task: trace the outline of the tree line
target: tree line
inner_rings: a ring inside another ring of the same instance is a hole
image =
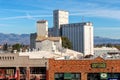
[[[21,48],[22,50],[23,51],[24,51],[29,48],[29,45],[20,44],[18,43],[11,45],[10,45],[6,43],[4,44],[3,45],[3,51],[7,51],[14,52],[12,51],[17,50],[19,52]]]
[[[102,46],[109,47],[114,47],[120,50],[120,44],[113,44],[109,43],[107,44],[97,44],[93,46],[96,47],[104,47]]]

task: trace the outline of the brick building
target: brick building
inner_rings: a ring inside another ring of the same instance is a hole
[[[49,59],[53,58],[58,60],[63,59],[68,59],[65,57],[69,57],[69,59],[78,59],[83,56],[82,55],[82,54],[75,51],[73,51],[68,49],[64,49],[60,52],[56,51],[57,52],[51,51],[30,51],[15,53],[0,53],[0,80],[46,80],[46,76],[47,74],[46,72],[48,71],[49,67],[48,63]]]
[[[44,56],[47,54],[44,52],[43,53],[39,51],[37,52],[31,52],[13,53],[6,53],[0,54],[0,80],[120,80],[120,58],[108,58],[104,59],[100,57],[94,58],[89,58],[73,59],[58,59],[58,54],[53,53],[48,53],[47,56]],[[48,54],[52,54],[51,55],[51,58],[47,58],[48,56],[50,57]],[[56,57],[54,56],[57,55],[56,58],[53,58],[52,56]],[[45,57],[40,56],[42,55]],[[44,55],[42,54],[46,54]]]
[[[50,59],[49,62],[49,67],[47,75],[47,80],[120,80],[120,59],[110,59],[104,60],[103,58],[99,57],[94,59],[89,60],[91,59],[75,60],[58,60]]]

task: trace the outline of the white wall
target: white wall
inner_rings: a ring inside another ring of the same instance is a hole
[[[43,23],[37,23],[37,36],[43,36],[47,37],[48,35],[48,22],[47,21]]]
[[[94,47],[93,42],[93,27],[91,23],[91,25],[86,23],[75,23],[71,24],[61,25],[62,29],[62,36],[65,36],[66,37],[72,42],[73,50],[78,51],[85,54],[85,55],[89,54],[93,54],[93,45]]]
[[[44,51],[53,51],[53,47],[55,50],[56,51],[58,51],[59,48],[61,48],[61,42],[59,41],[55,41],[45,40],[41,42],[36,42],[36,49],[38,49]]]
[[[54,36],[60,36],[60,31],[59,28],[60,30],[60,25],[63,24],[68,24],[69,22],[69,13],[67,11],[61,10],[54,10],[53,13],[53,18],[54,32]]]
[[[38,48],[43,51],[51,51],[52,47],[52,41],[46,40],[45,40],[41,42],[36,42],[36,49],[38,49]]]
[[[94,47],[93,42],[93,26],[85,25],[84,28],[84,50],[85,48],[84,53],[85,55],[92,54],[93,56],[93,45]]]

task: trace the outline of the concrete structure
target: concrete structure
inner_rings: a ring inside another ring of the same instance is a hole
[[[46,80],[47,75],[47,71],[49,67],[48,62],[49,58],[54,58],[56,60],[60,60],[67,59],[71,60],[72,59],[80,59],[82,56],[82,54],[68,49],[64,49],[58,52],[42,51],[35,51],[37,50],[25,52],[15,53],[0,53],[0,80]]]
[[[116,48],[114,47],[96,47],[98,48],[94,48],[94,57],[102,56],[107,57],[109,52],[110,53],[112,53],[110,52],[115,53],[120,51]]]
[[[38,21],[37,22],[37,36],[41,36],[48,37],[48,21],[46,20],[40,20]]]
[[[61,47],[62,49],[62,45],[61,38],[59,37],[45,37],[37,36],[36,41],[35,45],[36,43],[36,49],[44,51],[58,51]]]
[[[19,56],[19,55],[17,52],[16,54],[12,53],[4,53],[2,54],[1,52],[0,57],[0,79],[3,80],[33,80],[33,79],[35,80],[35,78],[38,79],[43,79],[45,80],[46,78],[46,69],[47,71],[46,67],[48,63],[48,61],[49,60],[40,58],[38,59],[30,59],[29,56]]]
[[[26,52],[21,52],[20,51],[19,56],[29,56],[30,59],[36,59],[47,58],[45,59],[53,58],[57,60],[63,60],[67,59],[72,60],[70,59],[74,60],[73,59],[77,60],[82,58],[83,56],[83,54],[69,49],[64,49],[64,48],[60,50],[55,52],[56,51],[37,51],[37,50]]]
[[[59,37],[48,37],[48,22],[45,20],[41,20],[37,21],[37,33],[34,33],[30,35],[30,48],[33,49],[41,50],[50,51],[55,50],[55,51],[61,48],[62,48],[61,38]]]
[[[48,30],[50,31],[50,35],[55,36],[64,36],[68,38],[71,42],[73,47],[73,50],[81,52],[85,54],[85,55],[92,54],[93,56],[93,44],[94,46],[93,39],[93,27],[92,23],[88,22],[78,23],[70,23],[69,25],[69,12],[62,10],[54,10],[53,13],[53,22],[54,26],[53,29]]]
[[[85,22],[81,23],[77,23],[65,24],[61,25],[61,36],[65,36],[66,37],[71,41],[73,48],[73,50],[78,51],[82,53],[84,53],[84,55],[92,54],[93,56],[93,45],[94,47],[93,40],[93,27],[92,23],[88,22],[83,23]]]
[[[30,49],[35,49],[36,47],[36,40],[37,36],[46,37],[48,37],[48,21],[46,20],[41,20],[37,21],[37,25],[36,23],[37,27],[37,33],[34,33],[30,34]]]
[[[48,36],[51,37],[53,36],[54,38],[54,28],[48,28]]]
[[[53,13],[53,24],[54,28],[53,26],[54,32],[54,36],[60,36],[59,32],[60,30],[60,25],[64,24],[68,24],[69,22],[69,15],[68,11],[62,10],[54,10]]]
[[[58,60],[67,59],[71,60],[72,59],[79,59],[80,56],[82,56],[82,54],[77,52],[66,49],[65,50],[61,50],[61,52],[56,52],[40,51],[25,52],[15,53],[1,53],[0,56],[0,79],[3,80],[46,80],[47,76],[47,72],[49,68],[48,61],[49,58],[53,58]],[[69,56],[69,58],[66,58],[66,56]]]
[[[31,33],[30,36],[30,49],[34,49],[36,45],[35,45],[37,34],[35,33]]]
[[[93,44],[94,46],[93,39],[93,24],[90,22],[74,23],[70,23],[69,25],[69,13],[67,11],[61,10],[54,10],[53,13],[53,24],[54,24],[53,28],[49,28],[49,31],[47,28],[49,27],[47,26],[48,24],[46,20],[41,21],[37,21],[37,37],[35,38],[40,37],[46,37],[47,39],[47,36],[51,37],[55,37],[64,36],[68,38],[71,42],[73,47],[73,50],[83,53],[85,55],[89,55],[89,54],[93,55]],[[38,47],[38,44],[42,44],[40,42],[42,41],[38,41],[31,38],[31,43],[33,47],[30,48],[37,48],[37,49],[41,47]]]
[[[112,79],[119,80],[120,78],[120,52],[119,54],[119,58],[107,58],[105,59],[101,57],[93,58],[79,58],[81,54],[82,53],[77,53],[68,49],[67,49],[62,52],[57,52],[39,51],[26,52],[14,53],[1,53],[0,56],[0,79],[3,80],[67,80],[89,80],[108,80]],[[69,55],[69,59],[68,57]],[[104,75],[106,76],[103,76]]]

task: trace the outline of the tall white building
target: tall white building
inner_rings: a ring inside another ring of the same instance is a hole
[[[62,36],[65,36],[66,37],[72,42],[73,50],[78,51],[84,53],[84,55],[94,54],[93,53],[93,45],[94,47],[93,42],[93,27],[92,23],[88,22],[84,23],[77,23],[65,24],[61,25],[61,30]]]
[[[37,36],[41,36],[48,37],[48,21],[44,20],[39,20],[41,21],[37,21]]]
[[[37,21],[37,32],[36,36],[35,34],[31,36],[31,45],[32,43],[31,47],[32,46],[37,49],[37,48],[42,49],[40,44],[42,44],[41,41],[45,41],[42,43],[50,42],[51,45],[53,43],[51,42],[54,41],[53,42],[57,40],[53,40],[52,41],[50,40],[52,39],[48,38],[48,36],[51,37],[55,37],[64,36],[66,37],[72,42],[73,50],[83,53],[84,53],[84,55],[94,54],[93,53],[93,45],[94,47],[93,38],[93,27],[92,23],[88,22],[76,23],[70,23],[69,25],[69,13],[68,11],[60,10],[54,10],[53,13],[53,28],[49,28],[49,36],[48,34],[48,22],[45,20]],[[61,40],[58,40],[58,44],[59,42]],[[45,47],[48,47],[48,45],[50,46],[49,44]],[[32,38],[35,37],[35,39]]]
[[[39,37],[46,37],[44,38],[48,37],[48,21],[46,20],[40,20],[36,22],[37,32],[38,33],[34,33],[30,34],[30,47],[31,49],[36,48],[36,38]]]
[[[68,24],[69,22],[69,12],[64,10],[54,10],[53,13],[53,20],[54,30],[54,34],[55,32],[54,36],[59,36],[60,34],[59,35],[60,25],[64,24]]]
[[[61,37],[48,37],[48,21],[44,20],[40,20],[38,21],[37,22],[37,34],[35,33],[31,34],[30,37],[30,48],[33,49],[42,50],[51,51],[55,50],[53,51],[57,51],[62,48],[61,44],[62,46],[61,41]]]

